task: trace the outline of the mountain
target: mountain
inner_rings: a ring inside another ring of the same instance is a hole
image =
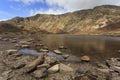
[[[25,30],[38,32],[39,31],[47,32],[52,33],[61,33],[78,34],[120,34],[120,6],[106,5],[101,5],[103,6],[98,6],[93,8],[93,9],[82,10],[73,12],[60,15],[56,15],[40,14],[36,14],[38,15],[23,18],[21,17],[16,17],[12,19],[5,21],[0,22],[0,29],[4,27],[5,27],[6,23],[7,25],[11,24],[10,25],[9,27],[13,27],[15,30],[15,28],[19,30],[20,29]]]

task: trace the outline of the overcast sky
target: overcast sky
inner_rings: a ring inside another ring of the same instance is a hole
[[[120,6],[120,0],[0,0],[0,20],[4,20],[12,18],[16,16],[26,17],[27,16],[31,16],[39,13],[42,14],[62,14],[68,12],[72,12],[77,10],[86,9],[92,8],[96,6],[103,5],[116,5]]]

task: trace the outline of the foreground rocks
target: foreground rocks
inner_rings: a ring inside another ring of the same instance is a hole
[[[0,56],[0,73],[1,71],[0,78],[2,80],[8,80],[6,79],[13,80],[56,80],[60,79],[61,80],[120,80],[120,64],[120,59],[118,58],[112,58],[108,60],[106,60],[105,64],[98,63],[96,66],[91,64],[92,63],[86,62],[73,63],[67,62],[61,62],[57,59],[53,57],[51,57],[44,53],[36,57],[36,56],[25,55],[25,54],[20,55],[19,53],[15,52],[14,52],[11,54],[6,53],[5,54],[6,50],[3,55],[1,51],[2,56]],[[3,59],[4,57],[4,61]],[[87,60],[88,62],[88,59]]]
[[[112,58],[105,61],[103,65],[103,63],[93,64],[91,60],[92,58],[86,55],[85,56],[81,56],[81,62],[76,63],[74,62],[70,62],[60,61],[58,58],[54,57],[50,57],[47,53],[52,51],[47,50],[49,49],[49,48],[42,44],[39,44],[35,43],[34,39],[24,40],[19,41],[15,39],[12,43],[15,43],[14,48],[11,48],[4,51],[0,51],[0,80],[120,80],[120,58]],[[33,48],[31,49],[37,48],[39,53],[40,54],[36,56],[32,56],[27,54],[21,54],[19,53],[19,49],[23,49],[26,48]],[[62,60],[65,60],[71,56],[69,54],[65,54],[64,52],[67,48],[63,47],[65,46],[60,46],[59,49],[54,50],[53,52],[57,53],[55,54],[61,56],[65,59]],[[3,39],[5,40],[9,40],[11,39],[6,38],[8,39]],[[12,41],[12,39],[10,40]],[[17,42],[19,43],[16,43]]]

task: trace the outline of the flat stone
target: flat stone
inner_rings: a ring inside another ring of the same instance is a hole
[[[66,54],[62,56],[64,57],[62,58],[66,59],[70,56],[67,54]]]
[[[38,69],[43,68],[49,68],[51,66],[48,64],[42,64],[37,66]]]
[[[12,54],[17,53],[17,50],[15,49],[8,49],[10,50],[6,50],[7,54],[11,55]]]
[[[59,65],[60,64],[57,64],[53,66],[48,69],[49,74],[50,73],[54,73],[58,72],[60,68]]]
[[[46,49],[40,49],[40,52],[44,52],[48,53],[50,51]]]
[[[72,68],[67,65],[60,63],[60,71],[68,72],[72,72],[74,70]]]
[[[25,45],[21,45],[22,48],[29,48],[31,46],[27,45],[23,44]]]
[[[62,52],[59,50],[54,50],[55,53],[59,55],[62,55]]]

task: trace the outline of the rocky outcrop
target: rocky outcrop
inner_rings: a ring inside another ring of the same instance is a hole
[[[46,32],[53,33],[62,33],[79,34],[120,34],[120,6],[104,5],[102,6],[98,6],[92,9],[78,11],[70,13],[68,13],[60,15],[52,15],[42,14],[38,14],[34,16],[24,18],[18,17],[16,17],[10,20],[3,22],[0,23],[0,28],[4,26],[2,25],[5,25],[5,22],[13,24],[18,28],[24,30],[34,31],[38,31],[46,33]]]

